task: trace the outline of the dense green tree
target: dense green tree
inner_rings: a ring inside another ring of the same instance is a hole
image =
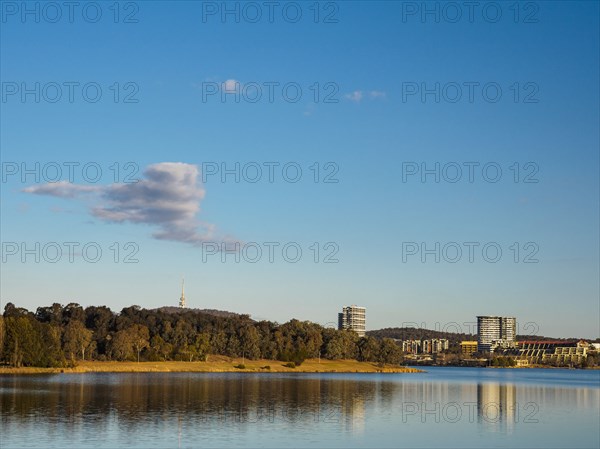
[[[227,343],[225,354],[231,357],[238,357],[242,356],[242,350],[239,338],[237,336],[234,332],[233,334],[230,334]]]
[[[24,355],[24,347],[27,343],[27,325],[26,318],[11,316],[13,309],[9,308],[10,302],[5,308],[4,314],[6,326],[6,340],[4,348],[3,359],[5,360],[11,365],[18,368],[22,366]]]
[[[193,338],[196,332],[191,323],[184,319],[179,319],[176,323],[173,333],[172,338],[172,343],[177,347],[185,347],[193,342]]]
[[[25,316],[12,317],[6,318],[7,332],[7,340],[6,344],[7,358],[10,364],[16,367],[25,366],[36,366],[40,365],[38,358],[39,353],[43,352],[43,347],[41,337],[36,331],[33,325],[33,321]]]
[[[160,327],[161,329],[160,334],[162,338],[166,341],[171,342],[173,339],[174,330],[173,329],[172,321],[168,319],[164,319],[166,320],[163,320]]]
[[[82,360],[85,360],[86,351],[89,349],[92,344],[93,340],[92,341],[93,332],[85,327],[82,321],[76,320],[72,320],[65,326],[62,341],[63,339],[63,348],[66,356],[67,356],[73,361],[80,355]]]
[[[4,314],[2,315],[6,318],[15,318],[19,317],[26,316],[28,315],[28,311],[26,309],[22,308],[17,308],[13,303],[9,302],[5,305]]]
[[[93,340],[95,343],[95,348],[98,354],[106,354],[108,345],[110,332],[115,320],[115,317],[112,311],[106,306],[94,307],[96,306],[90,306],[85,309],[85,324],[87,328],[93,330]]]
[[[59,323],[54,324],[42,324],[42,336],[44,343],[44,355],[45,361],[41,362],[47,366],[56,367],[67,365],[65,359],[61,344],[61,337],[62,331]]]
[[[194,345],[189,345],[187,343],[178,346],[176,354],[176,360],[180,360],[192,362],[197,355]]]
[[[133,359],[134,355],[133,340],[133,335],[128,329],[118,330],[110,340],[109,349],[109,356],[121,361]]]
[[[358,343],[358,361],[373,362],[379,361],[378,360],[380,352],[380,343],[375,337],[365,336],[360,339]]]
[[[206,332],[202,332],[197,334],[194,341],[195,351],[199,359],[203,361],[206,361],[210,353],[211,353],[210,334]]]
[[[149,346],[149,331],[147,327],[139,324],[135,324],[125,331],[130,332],[132,344],[136,352],[137,356],[137,361],[140,361],[140,352]]]
[[[55,303],[48,307],[38,307],[35,315],[36,319],[41,322],[48,323],[56,325],[61,325],[63,322],[63,308],[60,303]]]
[[[351,359],[356,358],[357,352],[357,347],[358,335],[352,331],[333,331],[333,335],[326,344],[325,357],[332,360],[339,359]]]
[[[240,334],[239,338],[241,347],[242,355],[247,358],[252,359],[259,359],[261,355],[259,344],[259,333],[256,328],[252,325],[246,325],[240,330]]]
[[[401,363],[402,357],[402,350],[394,340],[389,338],[383,338],[381,342],[379,356],[379,363],[383,365],[384,364],[388,364],[397,365]]]
[[[26,366],[38,366],[42,367],[61,366],[64,360],[60,354],[60,333],[56,339],[56,328],[44,323],[37,322],[32,314],[28,316],[9,317],[4,319],[6,327],[6,333],[3,359],[15,367]]]
[[[173,350],[173,346],[169,343],[165,342],[163,338],[157,334],[152,337],[150,342],[150,346],[154,353],[158,355],[162,360],[167,360],[171,354]]]
[[[227,340],[228,342],[227,334],[222,330],[218,330],[211,335],[211,346],[215,354],[225,354],[227,350]]]
[[[85,312],[83,308],[79,304],[75,303],[70,303],[63,308],[62,315],[63,325],[68,325],[72,321],[76,321],[85,322]]]
[[[323,343],[322,330],[320,326],[310,323],[310,327],[307,331],[305,338],[305,344],[308,357],[313,358],[320,356],[321,348]]]

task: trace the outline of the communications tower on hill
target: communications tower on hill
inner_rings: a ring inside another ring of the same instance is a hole
[[[184,280],[182,277],[182,287],[181,296],[179,300],[179,307],[182,308],[186,308],[186,302],[184,290]]]

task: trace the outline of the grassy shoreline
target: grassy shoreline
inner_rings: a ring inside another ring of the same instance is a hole
[[[32,374],[65,373],[129,372],[222,372],[247,372],[251,373],[288,372],[310,373],[321,372],[350,373],[418,373],[423,371],[415,368],[385,365],[387,366],[381,367],[374,363],[351,360],[328,360],[308,359],[301,365],[294,368],[285,367],[285,362],[273,360],[245,360],[220,356],[211,356],[207,362],[188,362],[178,361],[144,362],[88,361],[80,362],[74,368],[49,368],[27,367],[16,368],[6,367],[0,367],[0,374]],[[234,367],[243,363],[246,368],[242,369]]]

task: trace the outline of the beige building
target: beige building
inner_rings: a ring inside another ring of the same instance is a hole
[[[537,341],[522,341],[518,343],[519,358],[528,360],[531,363],[557,363],[561,364],[574,363],[579,363],[586,359],[588,351],[590,345],[584,341],[545,340]]]
[[[476,341],[462,341],[460,344],[461,350],[461,354],[464,356],[470,356],[477,352],[478,342]]]
[[[587,358],[587,347],[566,347],[556,347],[553,354],[543,354],[542,358],[542,362],[553,362],[561,364],[572,363],[580,363]]]

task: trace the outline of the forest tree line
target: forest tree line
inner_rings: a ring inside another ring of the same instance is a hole
[[[346,359],[398,365],[402,360],[401,348],[391,339],[368,336],[360,338],[355,332],[322,327],[312,322],[292,320],[283,324],[267,321],[253,321],[248,314],[223,316],[186,309],[171,311],[160,309],[144,309],[137,306],[127,307],[116,313],[106,306],[92,306],[84,308],[74,302],[65,306],[55,303],[47,307],[38,307],[35,313],[7,302],[0,320],[0,364],[15,366],[58,367],[75,365],[79,360],[154,361],[178,360],[185,361],[205,361],[212,354],[238,358],[278,360],[300,364],[307,358]]]

